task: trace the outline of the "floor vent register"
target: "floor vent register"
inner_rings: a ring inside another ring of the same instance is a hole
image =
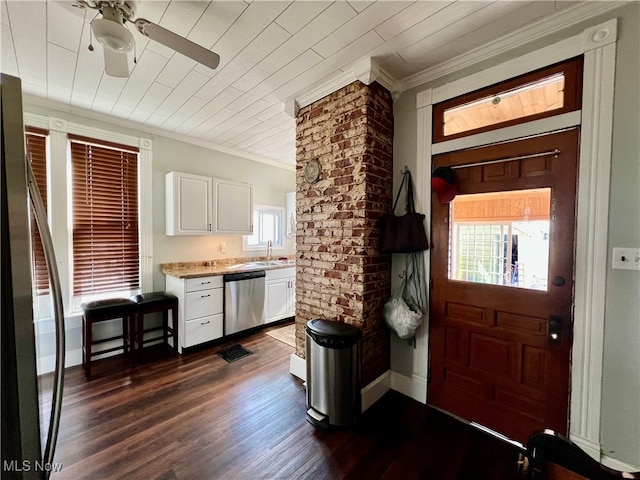
[[[238,344],[239,345],[234,345],[223,350],[216,352],[219,356],[229,363],[234,362],[249,355],[254,354],[242,346]]]

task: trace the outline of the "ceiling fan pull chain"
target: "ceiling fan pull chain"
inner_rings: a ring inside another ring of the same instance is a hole
[[[133,60],[134,64],[137,64],[137,47],[135,43],[134,42],[134,47],[133,45],[134,51],[134,55]]]
[[[91,25],[95,19],[96,19],[99,14],[100,13],[97,13],[92,20],[89,25],[89,30],[90,40],[88,48],[89,51],[94,51],[94,48],[92,44],[93,37]]]

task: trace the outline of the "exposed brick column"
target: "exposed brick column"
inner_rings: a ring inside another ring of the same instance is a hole
[[[390,93],[376,82],[368,86],[357,81],[300,110],[297,119],[297,152],[296,157],[297,213],[296,344],[296,354],[305,357],[305,325],[309,319],[324,318],[349,323],[363,329],[362,352],[362,386],[367,384],[389,369],[389,334],[382,317],[382,308],[390,294],[390,256],[379,251],[380,235],[378,225],[381,214],[391,212],[392,194],[392,162],[393,122],[392,99]],[[322,168],[322,179],[309,185],[304,178],[304,167],[310,159],[318,159]]]

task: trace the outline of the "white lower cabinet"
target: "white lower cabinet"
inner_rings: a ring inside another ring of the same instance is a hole
[[[265,323],[271,323],[286,318],[291,317],[295,315],[295,268],[283,268],[285,269],[266,270],[265,286],[266,290],[265,295]]]
[[[224,304],[223,299],[224,293],[222,276],[214,276],[184,279],[166,276],[166,290],[178,297],[179,304],[178,317],[179,350],[181,354],[183,349],[223,337]]]
[[[186,321],[185,323],[184,348],[194,346],[209,341],[223,337],[223,313],[210,316]]]

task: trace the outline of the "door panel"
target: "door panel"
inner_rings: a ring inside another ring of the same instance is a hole
[[[475,210],[487,212],[506,228],[509,234],[488,233],[489,237],[505,243],[502,247],[493,246],[489,260],[504,270],[504,284],[486,280],[484,264],[477,259],[482,274],[470,281],[449,279],[459,277],[449,273],[457,268],[462,249],[460,224],[474,224],[473,219],[462,222],[454,219],[455,200],[450,204],[433,203],[431,264],[432,273],[429,404],[471,421],[476,422],[522,442],[535,430],[550,428],[563,433],[567,432],[572,316],[575,205],[576,194],[578,130],[570,130],[529,139],[441,155],[434,158],[434,169],[441,166],[456,166],[459,201],[475,199],[466,195],[495,192],[515,192],[504,196],[523,211],[524,223],[515,223],[510,216],[513,205],[501,209],[490,206]],[[550,189],[546,211],[548,232],[540,232],[538,243],[548,245],[548,253],[537,257],[548,263],[547,267],[518,262],[518,238],[537,235],[534,229],[526,230],[529,213],[533,218],[536,208],[528,200],[518,207],[524,197],[521,191],[539,192],[535,189]],[[522,288],[524,277],[532,270],[546,272],[534,287]],[[482,162],[531,155],[558,149],[557,153],[537,157],[486,164]],[[560,324],[550,328],[550,318],[559,319]],[[481,225],[493,222],[484,218],[474,223]],[[550,339],[553,332],[559,333],[557,338]]]

